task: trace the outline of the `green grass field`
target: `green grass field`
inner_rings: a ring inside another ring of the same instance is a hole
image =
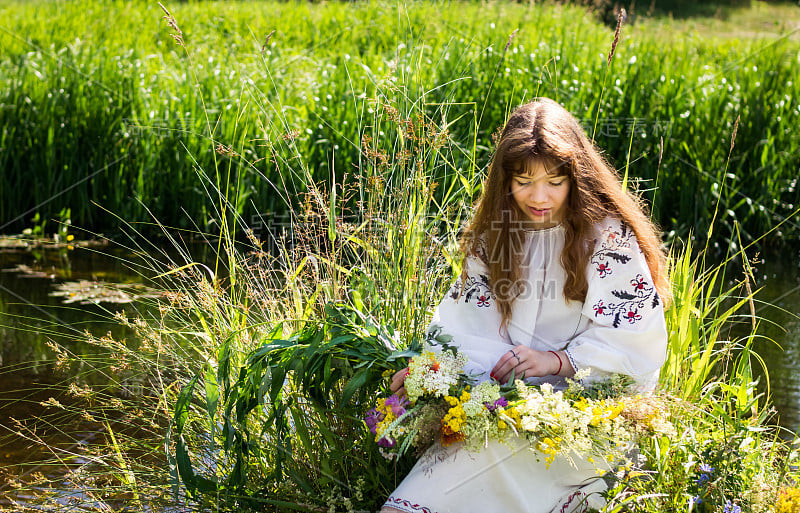
[[[796,210],[800,104],[800,87],[796,75],[800,52],[790,11],[776,8],[786,21],[769,33],[707,37],[703,23],[637,17],[635,25],[624,28],[612,65],[606,63],[614,33],[579,7],[498,3],[350,3],[215,2],[170,5],[182,31],[186,52],[173,40],[156,2],[28,2],[10,1],[0,6],[0,128],[0,218],[7,233],[28,226],[36,210],[50,219],[65,206],[71,208],[73,225],[108,231],[121,224],[103,208],[129,221],[151,221],[151,216],[168,225],[212,230],[213,212],[206,203],[209,189],[217,187],[216,169],[230,170],[242,199],[236,209],[245,216],[280,213],[307,187],[307,181],[341,180],[358,171],[369,118],[383,99],[423,102],[430,117],[448,128],[451,141],[466,148],[477,145],[476,160],[453,161],[451,169],[477,184],[491,152],[491,137],[511,107],[537,94],[556,98],[577,115],[619,168],[626,167],[653,205],[654,215],[667,231],[706,233],[719,200],[717,241],[730,240],[738,222],[749,239],[774,227]],[[800,234],[796,219],[773,232],[773,240]],[[309,167],[303,173],[282,164],[299,154]],[[237,156],[215,155],[211,150],[217,143],[232,148]],[[461,140],[477,124],[478,140]],[[737,116],[739,121],[734,151],[729,150]]]

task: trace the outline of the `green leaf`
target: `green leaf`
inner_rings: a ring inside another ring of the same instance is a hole
[[[196,489],[195,479],[195,475],[192,467],[191,462],[185,442],[182,436],[179,437],[176,443],[176,461],[179,475],[186,488],[188,493],[192,495]]]
[[[387,357],[387,361],[394,361],[401,358],[412,358],[416,356],[419,356],[419,352],[408,349],[400,351],[396,351],[392,353]]]
[[[323,376],[324,385],[326,389],[330,389],[333,385],[332,376],[332,357],[330,354],[325,361]]]
[[[204,383],[206,396],[206,407],[209,419],[210,441],[213,450],[215,442],[215,431],[216,427],[215,416],[218,404],[219,396],[219,388],[216,380],[216,376],[214,370],[210,364],[207,364],[206,367]]]
[[[342,390],[342,400],[341,404],[343,405],[347,404],[358,389],[366,384],[369,376],[369,369],[362,369],[355,374],[345,385]]]
[[[204,385],[205,383],[206,401],[206,408],[213,428],[214,420],[219,398],[219,389],[215,372],[209,363],[206,367]]]
[[[269,395],[270,403],[274,404],[278,399],[283,388],[283,386],[286,376],[286,370],[281,367],[272,367],[272,380]]]
[[[310,494],[314,494],[315,493],[312,487],[309,482],[305,479],[301,477],[301,475],[295,472],[290,468],[286,468],[285,471],[292,479],[296,484],[300,486],[303,490]]]
[[[175,432],[179,435],[181,434],[186,421],[188,418],[188,409],[193,393],[194,388],[200,375],[197,375],[191,379],[187,385],[182,388],[176,403],[173,421],[175,428]]]
[[[355,341],[359,341],[358,337],[351,334],[343,334],[345,335],[340,335],[332,339],[326,346],[336,346],[341,344],[345,342]]]
[[[223,395],[225,400],[227,400],[229,393],[230,359],[230,338],[228,338],[219,349],[217,358],[218,362],[217,378],[214,382],[218,384],[221,383],[224,391]]]
[[[306,415],[298,408],[291,408],[290,410],[293,421],[295,432],[299,438],[305,450],[307,459],[313,458],[316,452],[314,449],[308,430],[306,426],[304,416]]]
[[[261,378],[258,389],[258,399],[259,403],[263,404],[264,400],[268,397],[269,393],[272,383],[272,371],[270,367],[266,367],[262,373]]]
[[[469,181],[469,180],[460,173],[457,176],[465,190],[466,191],[471,194],[472,192],[472,187]]]

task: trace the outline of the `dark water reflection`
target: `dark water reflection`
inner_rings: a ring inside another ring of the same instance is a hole
[[[45,344],[52,337],[79,353],[89,349],[81,344],[81,335],[86,328],[92,331],[113,329],[108,320],[112,310],[103,305],[63,304],[61,298],[50,296],[55,285],[62,282],[82,279],[100,281],[129,282],[142,280],[140,276],[128,269],[119,261],[91,250],[69,250],[64,249],[35,252],[17,251],[0,253],[0,360],[0,364],[7,365],[23,362],[27,364],[28,371],[35,374],[47,372],[48,362],[54,356]]]
[[[780,416],[780,424],[795,433],[800,427],[800,250],[789,250],[785,252],[763,255],[764,263],[757,267],[757,287],[764,287],[757,295],[756,314],[761,317],[759,335],[766,337],[755,342],[755,350],[765,361],[768,369],[771,396]]]
[[[10,484],[17,476],[23,483],[38,473],[47,476],[60,475],[65,468],[44,462],[53,461],[53,454],[40,442],[45,442],[61,456],[80,453],[81,447],[92,443],[99,435],[101,426],[88,421],[77,414],[67,414],[62,410],[43,405],[52,398],[67,406],[73,399],[63,391],[70,381],[108,384],[103,369],[113,361],[113,357],[86,343],[83,334],[85,329],[98,336],[110,332],[116,337],[125,337],[124,328],[110,321],[114,311],[130,311],[135,305],[95,305],[63,304],[63,298],[50,296],[56,284],[77,280],[124,283],[139,282],[143,278],[123,264],[123,258],[132,261],[134,256],[119,250],[105,255],[91,249],[58,250],[6,250],[0,253],[0,467],[2,474],[0,481],[0,498],[12,496]],[[91,364],[57,369],[54,360],[55,354],[47,344],[53,340],[74,354],[90,355]],[[83,463],[81,456],[65,458],[72,465]]]

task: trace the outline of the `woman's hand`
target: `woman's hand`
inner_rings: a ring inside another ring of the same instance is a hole
[[[403,386],[406,378],[409,373],[408,366],[407,368],[402,369],[393,375],[392,380],[390,386],[390,390],[396,395],[400,397],[404,396],[406,392],[404,386]]]
[[[513,370],[514,379],[520,379],[553,375],[572,375],[574,371],[570,372],[572,368],[563,352],[540,351],[534,350],[526,346],[515,346],[501,357],[491,372],[491,377],[501,383],[507,383],[511,378]]]

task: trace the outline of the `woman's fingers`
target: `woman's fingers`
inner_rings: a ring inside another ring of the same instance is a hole
[[[513,379],[523,379],[532,375],[529,370],[524,363],[513,366],[499,380],[502,383],[509,383]]]
[[[495,376],[502,383],[507,383],[511,379],[512,375],[516,378],[518,378],[522,369],[520,368],[520,364],[515,357],[512,355],[506,359],[503,365]]]
[[[408,366],[407,368],[402,369],[394,374],[390,386],[390,390],[397,395],[405,395],[405,390],[403,385],[408,374]]]
[[[523,379],[527,377],[542,376],[548,374],[546,367],[548,362],[545,359],[547,353],[539,352],[525,346],[517,346],[505,353],[498,361],[491,373],[491,377],[502,383],[507,383],[512,379]]]
[[[498,374],[503,367],[510,356],[510,352],[505,352],[501,357],[493,368],[490,374],[493,377]]]
[[[495,379],[502,383],[506,383],[511,379],[512,375],[516,378],[521,378],[525,368],[525,362],[529,348],[517,346],[503,355],[495,366],[490,375]]]
[[[510,352],[506,352],[501,357],[496,364],[490,373],[491,377],[499,381],[509,372],[513,365],[509,363],[509,360],[515,360],[515,359]]]

